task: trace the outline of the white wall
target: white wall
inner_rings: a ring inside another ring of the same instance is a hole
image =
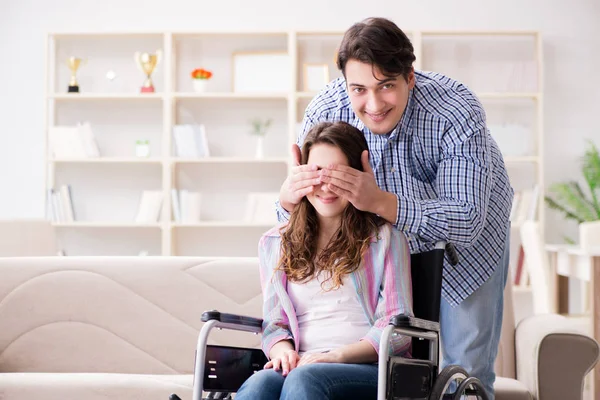
[[[365,2],[361,0],[305,0],[292,3],[280,0],[170,1],[146,0],[0,0],[0,218],[19,218],[42,217],[44,213],[43,113],[44,35],[49,31],[145,30],[244,29],[329,29],[344,30],[354,22],[368,16],[384,16],[393,19],[404,29],[510,29],[541,30],[545,41],[545,130],[546,182],[550,183],[580,174],[575,162],[583,150],[583,139],[595,137],[600,145],[600,130],[595,123],[599,112],[600,62],[600,2],[593,0],[575,0],[568,2],[560,0],[506,0],[500,1],[452,0],[408,1],[372,0]],[[565,224],[560,217],[549,214],[548,219],[548,241],[558,241],[565,228],[573,235],[575,226]]]

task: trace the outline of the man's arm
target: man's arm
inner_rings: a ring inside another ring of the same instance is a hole
[[[365,151],[362,160],[364,173],[346,166],[334,165],[320,171],[323,182],[330,184],[329,189],[348,200],[358,209],[378,214],[403,232],[415,234],[427,241],[446,240],[461,246],[469,246],[475,242],[482,230],[486,219],[491,189],[491,153],[484,121],[473,119],[462,126],[450,129],[445,133],[441,156],[436,179],[437,199],[421,200],[381,190],[377,185]]]
[[[487,215],[492,183],[491,154],[485,124],[479,124],[475,130],[464,132],[465,127],[453,128],[446,133],[436,179],[437,199],[419,200],[397,194],[397,218],[394,225],[402,231],[415,234],[428,241],[446,240],[461,246],[470,246],[476,241],[483,229]]]

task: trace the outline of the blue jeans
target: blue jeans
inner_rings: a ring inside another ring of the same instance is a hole
[[[377,398],[378,369],[376,364],[346,364],[318,363],[302,366],[294,369],[284,378],[280,372],[269,369],[259,371],[248,379],[237,392],[235,400],[304,400],[361,399],[368,400]]]
[[[509,263],[510,235],[509,235],[502,258],[490,278],[479,288],[459,305],[455,307],[452,306],[442,298],[440,314],[440,322],[442,349],[442,367],[453,364],[462,366],[470,375],[479,378],[485,387],[489,400],[494,400],[493,386],[495,379],[494,365],[499,345],[503,314],[503,293],[507,278]]]

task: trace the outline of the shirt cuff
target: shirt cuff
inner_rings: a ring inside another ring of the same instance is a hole
[[[280,223],[289,221],[290,215],[290,213],[282,207],[279,200],[277,200],[276,203],[276,208],[277,216],[278,220]]]
[[[299,352],[299,350],[293,337],[290,333],[286,332],[281,332],[283,333],[278,333],[274,334],[268,338],[268,342],[264,340],[262,344],[262,349],[265,354],[269,360],[271,359],[270,354],[272,347],[276,344],[281,341],[288,340],[292,340],[293,344],[296,351]]]
[[[423,207],[419,201],[402,196],[397,195],[398,200],[397,205],[397,217],[395,225],[402,232],[418,235],[423,221]]]

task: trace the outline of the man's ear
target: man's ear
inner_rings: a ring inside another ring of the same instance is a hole
[[[411,70],[407,76],[407,82],[409,90],[412,90],[414,87],[416,82],[415,77],[414,71],[414,67],[411,67]]]

